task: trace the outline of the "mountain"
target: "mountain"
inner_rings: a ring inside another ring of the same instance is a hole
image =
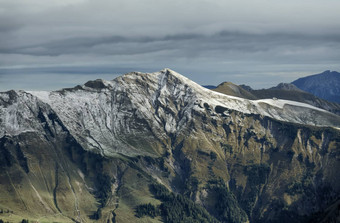
[[[300,78],[292,82],[292,84],[293,84],[299,88],[316,96],[329,101],[334,102],[340,103],[340,73],[339,73],[335,71],[331,71],[327,70],[322,73]]]
[[[213,89],[217,87],[213,85],[202,85],[202,87],[204,87],[208,89]]]
[[[240,86],[240,87],[244,89],[244,90],[251,91],[253,90],[250,86],[242,84],[238,86]]]
[[[41,222],[287,222],[320,222],[335,221],[339,219],[337,208],[340,202],[339,162],[340,134],[340,118],[336,115],[304,103],[278,99],[248,100],[211,91],[169,69],[158,72],[152,73],[131,72],[111,81],[95,80],[72,88],[49,92],[40,91],[11,91],[0,93],[0,220],[18,222],[24,219]]]
[[[305,103],[314,106],[331,112],[335,114],[340,115],[340,104],[332,102],[327,101],[315,96],[296,87],[295,85],[287,83],[281,83],[275,87],[267,89],[254,90],[248,86],[241,85],[239,86],[234,84],[230,82],[224,82],[212,90],[225,94],[252,100],[266,99],[270,99],[275,98],[294,101]]]
[[[236,85],[231,82],[223,82],[214,89],[212,89],[212,90],[228,95],[242,98],[254,100],[258,98],[249,91],[240,86]]]
[[[282,90],[295,91],[299,91],[303,92],[303,91],[295,86],[295,85],[287,83],[282,83],[278,84],[276,87],[268,88],[271,90]]]

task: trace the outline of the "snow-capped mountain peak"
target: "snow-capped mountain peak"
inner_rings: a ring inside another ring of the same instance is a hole
[[[229,111],[237,111],[249,115],[253,114],[265,116],[278,120],[302,124],[340,127],[340,117],[321,109],[305,104],[286,100],[268,99],[254,101],[226,95],[209,90],[170,69],[165,69],[158,72],[150,73],[131,72],[110,81],[101,80],[89,81],[83,85],[74,88],[48,92],[38,91],[20,92],[17,100],[9,105],[1,102],[0,115],[4,123],[10,124],[1,125],[1,135],[16,133],[33,129],[34,116],[38,116],[42,105],[46,107],[45,116],[53,112],[59,117],[62,123],[80,144],[86,149],[96,151],[106,156],[112,156],[118,153],[127,154],[141,153],[130,144],[138,139],[146,141],[150,138],[156,138],[161,141],[166,139],[171,135],[175,135],[188,128],[194,116],[208,116],[217,120],[230,119],[231,122],[234,117],[229,116]],[[0,97],[4,102],[9,93],[1,93]],[[28,105],[24,108],[17,106],[21,104]]]

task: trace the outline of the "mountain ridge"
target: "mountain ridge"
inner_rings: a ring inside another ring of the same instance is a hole
[[[255,90],[248,87],[239,86],[234,84],[230,82],[224,82],[216,88],[212,90],[229,95],[236,96],[248,99],[253,99],[253,100],[277,98],[280,99],[295,101],[309,104],[319,108],[321,108],[331,112],[337,115],[340,115],[340,104],[334,102],[330,102],[313,95],[313,94],[309,93],[297,88],[295,85],[286,83],[281,83],[275,87],[272,87],[268,89]]]
[[[84,148],[97,151],[103,155],[114,156],[115,152],[110,155],[112,149],[119,151],[129,151],[133,153],[134,149],[123,141],[128,139],[118,140],[121,136],[116,134],[124,134],[123,139],[126,135],[137,134],[144,138],[144,129],[150,129],[152,133],[149,137],[163,138],[168,134],[172,134],[182,131],[184,125],[192,119],[191,112],[203,112],[206,106],[211,107],[213,113],[224,115],[223,110],[234,110],[248,114],[259,114],[283,121],[312,125],[340,127],[340,121],[339,117],[318,108],[305,104],[292,101],[275,99],[246,100],[238,97],[230,96],[211,91],[202,87],[196,83],[169,69],[165,69],[159,72],[148,74],[137,72],[128,73],[111,81],[99,80],[88,82],[84,85],[69,89],[49,92],[43,91],[38,92],[30,91],[26,93],[20,91],[21,94],[32,94],[53,109],[71,133]],[[145,121],[136,127],[129,121],[133,116]],[[108,114],[118,114],[121,109],[131,111],[119,117]],[[176,104],[168,103],[169,95]],[[95,111],[95,114],[88,114],[87,110]],[[20,123],[9,123],[13,126],[18,126]],[[33,100],[29,97],[25,96],[26,100]]]
[[[11,219],[23,217],[35,220],[48,216],[49,221],[72,222],[170,222],[164,207],[191,207],[191,213],[178,209],[172,212],[199,222],[209,222],[209,214],[221,222],[279,222],[283,219],[292,222],[308,221],[312,215],[322,220],[338,218],[334,210],[329,218],[325,211],[332,210],[339,197],[340,186],[336,169],[340,164],[337,158],[340,138],[336,123],[338,117],[309,105],[290,101],[269,99],[252,101],[213,92],[204,88],[171,70],[166,69],[150,74],[131,72],[112,81],[96,80],[74,88],[50,92],[33,92],[15,91],[0,93],[0,183],[0,208],[14,210],[13,217],[0,214],[0,218]],[[153,215],[143,215],[145,206],[156,211]],[[163,184],[167,189],[162,189],[154,185]],[[204,207],[208,214],[197,207]],[[192,212],[205,214],[195,216]],[[136,216],[138,208],[140,216]]]

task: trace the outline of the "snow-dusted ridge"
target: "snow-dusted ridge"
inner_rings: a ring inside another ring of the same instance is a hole
[[[5,102],[8,95],[0,92],[0,138],[5,134],[17,134],[24,131],[38,131],[39,123],[34,123],[35,118],[43,106],[46,118],[51,111],[56,113],[64,125],[74,137],[85,149],[98,151],[103,155],[109,156],[126,151],[133,154],[135,149],[128,142],[142,138],[147,141],[147,137],[155,137],[159,139],[166,138],[168,134],[176,134],[182,131],[193,118],[193,112],[207,114],[214,118],[224,118],[229,115],[227,110],[234,110],[248,114],[257,114],[284,121],[317,126],[325,126],[340,127],[340,117],[326,111],[307,104],[292,101],[275,99],[254,100],[254,101],[218,93],[205,88],[174,71],[167,68],[158,72],[148,73],[132,72],[119,77],[111,81],[100,80],[90,81],[83,85],[70,89],[66,89],[59,91],[38,91],[16,92],[17,96],[10,102]],[[218,113],[216,106],[225,108],[224,114]],[[210,107],[207,111],[206,106]]]
[[[167,68],[162,71],[164,72],[169,71],[175,76],[180,79],[184,82],[190,84],[190,86],[198,92],[202,91],[210,96],[214,98],[220,99],[221,100],[217,100],[222,104],[219,105],[223,104],[223,100],[227,99],[232,99],[236,101],[241,101],[245,103],[251,103],[258,106],[259,103],[265,103],[271,106],[274,106],[283,109],[285,105],[290,105],[299,107],[303,107],[328,113],[331,113],[327,111],[308,104],[294,101],[278,99],[270,99],[250,100],[234,96],[232,96],[209,90],[209,89],[205,88],[180,74]],[[252,113],[249,111],[240,109],[236,106],[237,107],[231,108],[245,113]]]
[[[249,100],[237,97],[227,95],[212,91],[203,87],[178,73],[168,68],[158,72],[148,74],[137,72],[128,73],[112,81],[97,80],[102,82],[108,87],[99,92],[105,92],[119,90],[123,87],[127,89],[133,103],[138,109],[144,113],[145,118],[153,118],[151,113],[153,104],[157,95],[162,96],[158,98],[162,103],[166,103],[166,98],[177,91],[186,86],[191,90],[193,98],[201,104],[206,103],[213,107],[219,106],[249,114],[258,114],[289,122],[304,124],[324,126],[332,125],[332,123],[325,123],[322,117],[317,117],[313,118],[315,112],[325,115],[329,115],[335,118],[338,117],[322,109],[303,103],[293,101],[276,99]],[[167,84],[169,85],[169,76],[178,80],[181,84],[172,92],[167,92]],[[54,107],[55,102],[50,103],[50,98],[46,96],[48,92],[29,92]],[[152,92],[139,92],[135,90],[142,88],[153,89],[152,95],[148,94]],[[79,93],[74,92],[73,94],[77,99],[79,96],[86,97],[85,94],[79,95]],[[192,103],[192,109],[200,109]],[[83,85],[84,90],[92,90],[84,85]],[[145,99],[153,99],[152,104]],[[306,115],[312,116],[307,119]],[[152,107],[147,109],[147,105]],[[74,104],[76,100],[72,100]]]

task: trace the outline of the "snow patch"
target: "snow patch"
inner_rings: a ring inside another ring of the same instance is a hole
[[[49,99],[50,91],[26,91],[26,92],[31,94],[35,96],[44,102],[48,104],[52,103],[51,102],[50,97]]]

